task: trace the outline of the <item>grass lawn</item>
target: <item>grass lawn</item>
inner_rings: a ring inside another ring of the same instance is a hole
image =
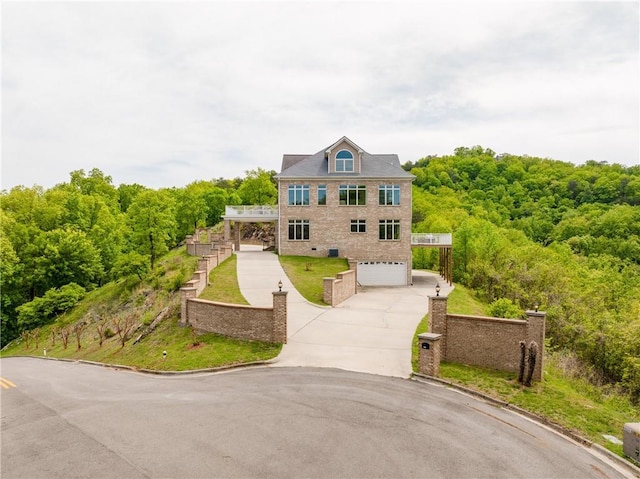
[[[247,305],[249,304],[240,291],[237,276],[237,256],[234,254],[211,271],[209,277],[209,284],[200,295],[199,299],[226,303]]]
[[[342,258],[325,258],[298,256],[279,256],[280,263],[289,279],[304,298],[313,303],[320,305],[327,305],[323,300],[323,278],[328,277],[336,277],[337,274],[348,270],[349,268],[347,260]]]

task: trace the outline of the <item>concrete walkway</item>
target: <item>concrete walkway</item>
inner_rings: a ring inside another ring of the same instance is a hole
[[[427,311],[428,305],[427,296],[435,294],[435,284],[440,282],[442,295],[447,295],[451,288],[439,276],[429,273],[414,271],[414,285],[406,287],[362,287],[357,294],[335,308],[317,306],[307,302],[295,289],[281,267],[277,255],[271,252],[263,252],[260,246],[242,245],[237,255],[237,270],[240,289],[250,305],[272,307],[272,292],[277,290],[278,280],[283,282],[283,291],[287,291],[288,327],[288,341],[273,366],[295,366],[328,367],[395,377],[408,377],[411,373],[411,349],[414,332],[418,324]]]

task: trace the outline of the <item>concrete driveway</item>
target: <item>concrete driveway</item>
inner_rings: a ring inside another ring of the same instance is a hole
[[[277,282],[283,280],[283,291],[288,291],[288,341],[273,366],[290,367],[294,366],[327,367],[397,377],[409,377],[411,373],[411,346],[416,327],[428,309],[428,296],[435,294],[435,284],[440,282],[442,289],[441,294],[447,294],[450,288],[439,276],[429,273],[414,271],[414,285],[406,287],[362,287],[356,295],[334,308],[317,306],[307,302],[295,289],[280,266],[277,255],[271,252],[263,252],[260,247],[242,245],[237,255],[237,268],[239,285],[242,293],[251,304],[257,306],[272,306],[272,291],[277,290]]]

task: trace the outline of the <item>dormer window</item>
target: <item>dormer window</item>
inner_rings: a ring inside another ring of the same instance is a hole
[[[336,154],[335,161],[335,168],[336,172],[354,172],[354,159],[353,155],[350,151],[346,150],[341,150]]]

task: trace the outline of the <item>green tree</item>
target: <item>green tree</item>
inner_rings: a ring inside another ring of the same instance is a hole
[[[261,168],[254,170],[246,171],[246,178],[238,188],[237,192],[241,199],[243,204],[250,205],[269,205],[276,204],[278,192],[273,179],[275,172],[271,171],[267,171]]]
[[[177,215],[178,231],[179,237],[184,237],[195,232],[196,228],[206,226],[208,207],[205,197],[208,188],[212,187],[211,183],[207,182],[194,182],[177,191],[175,196],[177,201]]]
[[[148,190],[138,194],[127,211],[128,223],[130,231],[129,238],[131,250],[147,256],[149,260],[150,268],[154,268],[157,258],[168,251],[170,246],[175,244],[176,225],[175,214],[175,200],[165,191]]]
[[[135,184],[120,184],[117,189],[118,197],[118,201],[121,212],[126,213],[126,212],[133,201],[138,194],[146,189],[143,185]]]
[[[40,248],[41,256],[36,264],[39,270],[40,288],[44,290],[74,282],[84,287],[90,287],[101,279],[103,273],[103,269],[99,252],[84,232],[68,229],[58,229],[45,233],[41,238]]]

